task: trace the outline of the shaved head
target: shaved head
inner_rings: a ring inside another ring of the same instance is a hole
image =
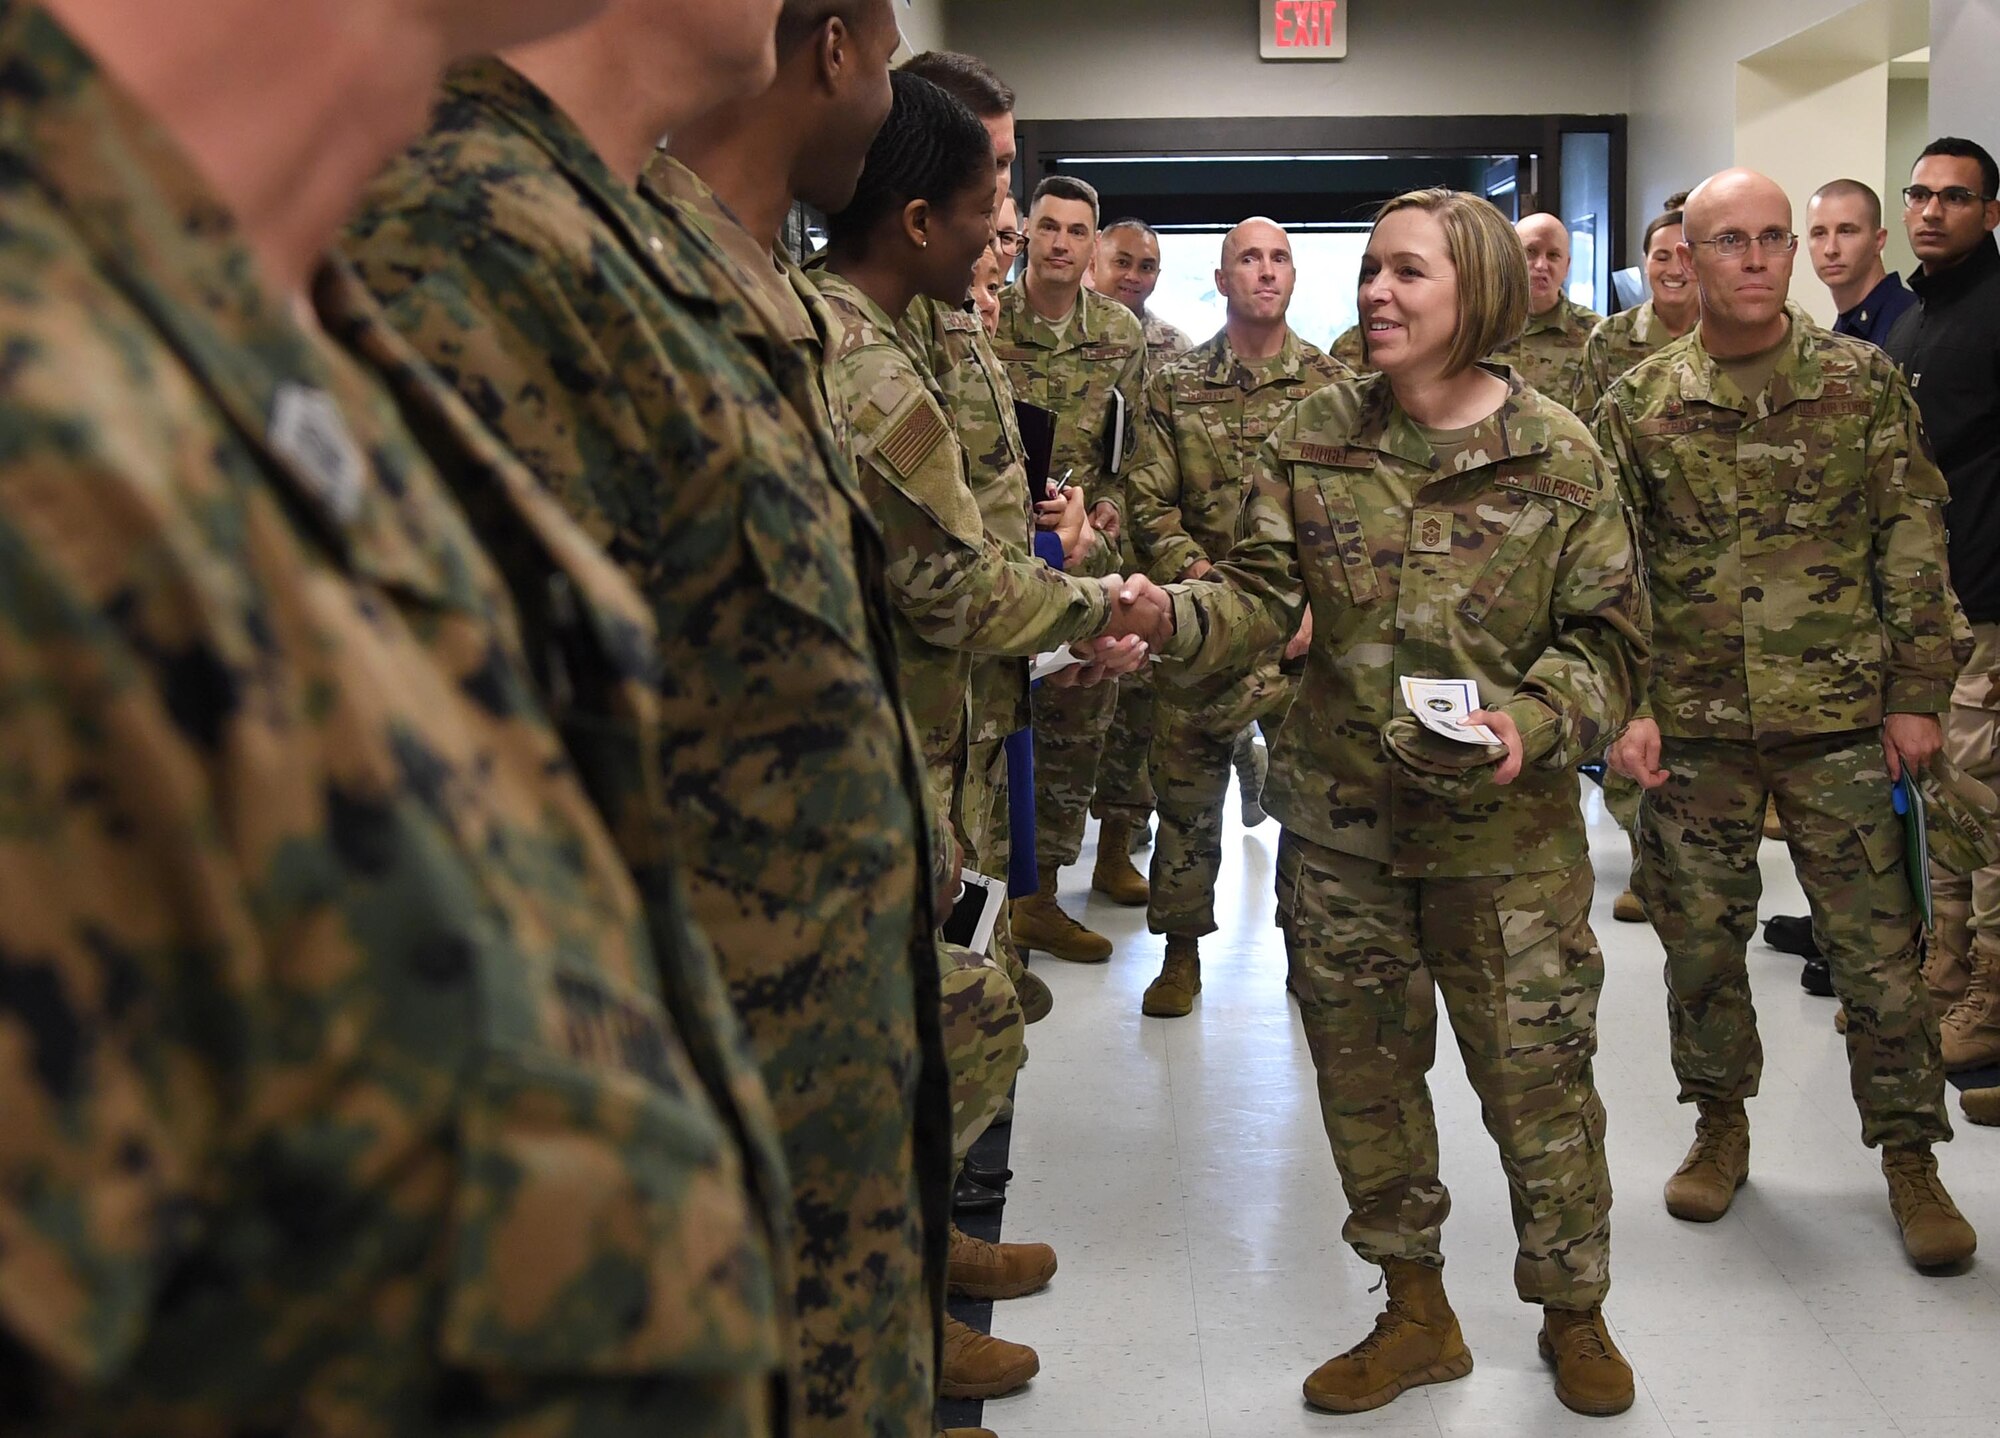
[[[1555,214],[1539,213],[1522,218],[1515,226],[1524,250],[1530,278],[1530,316],[1540,316],[1555,310],[1562,298],[1571,267],[1571,243],[1567,226]]]
[[[1751,354],[1781,342],[1787,329],[1785,310],[1795,253],[1791,202],[1781,186],[1765,174],[1735,167],[1708,178],[1690,194],[1685,209],[1683,258],[1694,274],[1701,299],[1704,343],[1718,356]],[[1738,253],[1724,255],[1714,241],[1725,238]]]
[[[1729,228],[1731,219],[1741,210],[1781,210],[1783,227],[1789,227],[1792,216],[1790,200],[1781,185],[1762,173],[1745,168],[1733,168],[1720,172],[1704,181],[1691,192],[1684,208],[1685,226],[1690,240],[1708,239],[1720,229]]]
[[[1222,242],[1221,263],[1224,268],[1229,267],[1238,250],[1249,247],[1280,248],[1289,251],[1291,247],[1287,232],[1273,221],[1263,217],[1252,217],[1242,222],[1226,234]]]

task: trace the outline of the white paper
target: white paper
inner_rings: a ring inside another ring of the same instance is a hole
[[[1415,678],[1401,677],[1402,693],[1412,714],[1428,729],[1454,741],[1482,745],[1497,745],[1502,742],[1488,727],[1468,722],[1468,715],[1481,707],[1476,684],[1471,680]]]
[[[1031,680],[1040,680],[1050,675],[1083,662],[1066,644],[1055,650],[1036,655],[1032,663],[1030,674]]]

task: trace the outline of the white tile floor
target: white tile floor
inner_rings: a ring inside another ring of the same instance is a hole
[[[1187,1020],[1141,1019],[1138,997],[1157,969],[1162,941],[1145,933],[1143,913],[1084,898],[1092,852],[1066,874],[1065,902],[1120,946],[1108,966],[1035,962],[1058,998],[1054,1015],[1030,1031],[1031,1060],[1020,1079],[1004,1237],[1054,1243],[1062,1268],[1049,1290],[995,1307],[995,1333],[1039,1348],[1043,1372],[1023,1393],[985,1405],[985,1423],[1007,1438],[1261,1438],[1292,1433],[1458,1438],[1474,1435],[1671,1435],[1675,1438],[1798,1438],[2000,1434],[2000,1404],[1984,1381],[2000,1348],[2000,1132],[1964,1125],[1941,1159],[1945,1180],[1990,1247],[1965,1275],[1922,1278],[1904,1262],[1874,1155],[1861,1147],[1831,1002],[1803,994],[1796,961],[1753,942],[1750,958],[1766,1055],[1763,1094],[1752,1103],[1753,1175],[1728,1217],[1712,1227],[1680,1224],[1662,1210],[1659,1186],[1686,1149],[1693,1112],[1674,1103],[1658,945],[1649,928],[1612,922],[1609,904],[1626,878],[1626,845],[1585,785],[1599,889],[1592,920],[1607,958],[1597,1077],[1608,1111],[1616,1206],[1611,1323],[1640,1380],[1636,1406],[1619,1419],[1581,1419],[1558,1405],[1534,1346],[1538,1312],[1514,1299],[1505,1184],[1453,1046],[1444,1041],[1432,1082],[1454,1211],[1445,1229],[1449,1289],[1478,1366],[1466,1380],[1413,1391],[1375,1414],[1335,1418],[1304,1407],[1299,1384],[1315,1365],[1364,1336],[1381,1301],[1366,1291],[1377,1275],[1338,1239],[1345,1212],[1270,911],[1277,824],[1246,832],[1229,817],[1219,934],[1204,941],[1204,992]],[[1765,914],[1805,911],[1784,847],[1764,845]]]

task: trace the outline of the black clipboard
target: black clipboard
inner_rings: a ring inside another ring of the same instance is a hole
[[[1016,399],[1014,407],[1025,453],[1029,496],[1032,503],[1039,503],[1049,498],[1047,485],[1051,476],[1057,417],[1053,411]]]

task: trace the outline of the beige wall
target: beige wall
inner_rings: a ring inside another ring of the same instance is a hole
[[[1503,7],[1486,0],[1353,0],[1349,58],[1339,62],[1267,62],[1260,59],[1257,11],[1251,0],[952,0],[949,25],[954,46],[985,57],[1018,92],[1023,119],[1529,113],[1555,108],[1577,113],[1623,113],[1629,101],[1627,25],[1630,0],[1513,0]]]
[[[948,41],[945,0],[895,0],[899,24],[912,52],[947,48]]]
[[[1890,239],[1885,251],[1885,265],[1907,279],[1917,266],[1901,216],[1901,202],[1897,192],[1906,184],[1915,158],[1933,136],[1930,127],[1930,82],[1926,79],[1896,78],[1892,75],[1889,86],[1887,147],[1885,156],[1883,198]]]

